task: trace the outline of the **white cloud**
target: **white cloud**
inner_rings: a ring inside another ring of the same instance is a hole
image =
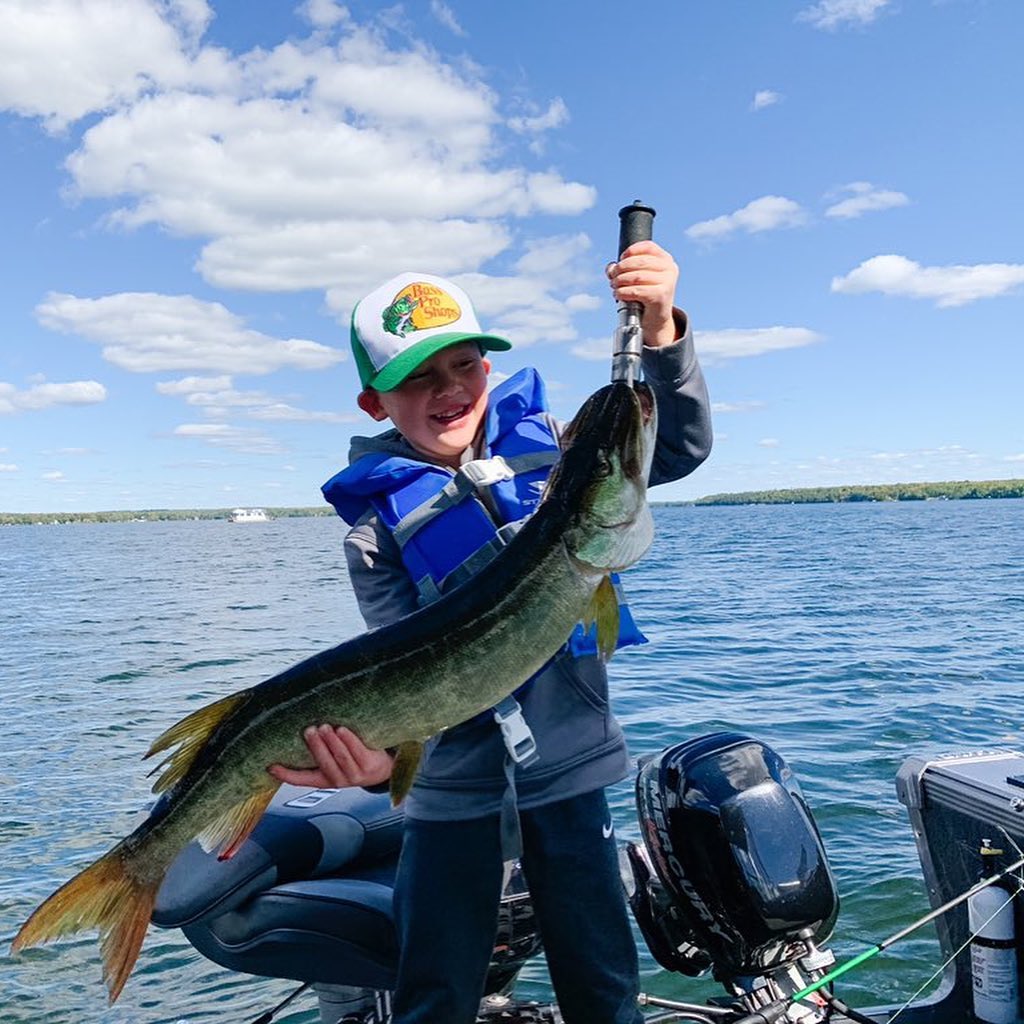
[[[465,37],[466,33],[458,21],[454,13],[448,5],[439,0],[431,0],[430,9],[432,14],[438,22],[447,28],[455,35],[459,37]]]
[[[826,216],[847,219],[859,217],[866,213],[908,205],[909,199],[904,193],[891,190],[879,189],[867,182],[855,182],[838,189],[833,195],[849,192],[854,194],[828,207],[825,212]]]
[[[175,381],[160,382],[156,386],[157,393],[184,398],[187,404],[201,409],[209,419],[221,419],[240,414],[252,419],[267,421],[307,421],[342,423],[354,422],[358,417],[337,412],[317,412],[300,409],[262,391],[242,391],[235,389],[228,375],[214,378],[190,377]]]
[[[296,10],[314,26],[321,29],[328,29],[348,20],[348,13],[346,8],[333,0],[306,0]]]
[[[592,338],[577,343],[570,348],[571,354],[586,361],[599,361],[610,362],[612,351],[612,334],[610,330],[608,336],[599,338]]]
[[[706,365],[716,365],[726,360],[751,357],[782,350],[802,347],[821,341],[823,336],[806,328],[776,326],[768,328],[744,329],[725,329],[717,331],[694,332],[694,343],[701,360]],[[577,343],[570,348],[571,354],[586,361],[607,361],[611,359],[612,336],[610,331],[608,336],[588,339]],[[763,402],[714,403],[714,412],[743,412],[763,407]]]
[[[889,4],[891,0],[817,0],[819,1],[800,11],[796,20],[809,22],[815,28],[833,31],[849,25],[860,26],[871,24]]]
[[[198,58],[187,53],[190,41],[200,34],[211,16],[203,0],[176,0],[161,8],[150,0],[89,0],[83,3],[66,0],[1,0],[4,30],[0,35],[0,105],[23,115],[42,117],[51,130],[57,130],[86,115],[132,102],[149,89],[176,86],[188,81],[207,82],[222,75],[224,56],[211,48]]]
[[[187,295],[173,296],[150,293],[123,293],[92,299],[52,292],[36,309],[37,318],[44,326],[67,333],[74,333],[103,345],[103,357],[120,368],[136,372],[191,370],[252,374],[265,374],[281,368],[321,369],[342,361],[344,353],[313,341],[298,339],[278,340],[245,327],[243,320],[218,303],[202,301]]]
[[[587,293],[576,293],[567,297],[565,301],[565,305],[571,312],[584,311],[592,311],[601,308],[602,304],[602,300],[598,296]]]
[[[764,448],[779,448],[780,442],[778,438],[768,438],[763,438],[757,442],[758,446]]]
[[[215,377],[204,377],[192,376],[173,381],[158,382],[155,387],[158,393],[168,395],[188,396],[198,392],[206,391],[223,390],[232,387],[232,379],[228,374]]]
[[[549,240],[551,249],[543,241],[525,257],[524,272],[521,276],[494,276],[474,273],[458,275],[453,279],[467,291],[485,329],[513,340],[517,349],[541,342],[562,342],[575,340],[577,332],[572,323],[570,306],[553,292],[567,279],[575,279],[576,272],[572,265],[572,254],[585,251],[589,241],[584,242],[585,236],[577,236],[575,240],[565,239],[563,249],[558,240]],[[549,256],[560,250],[570,262],[565,266],[547,271]]]
[[[0,463],[0,472],[18,472],[18,467],[16,464],[8,463]]]
[[[284,450],[283,446],[277,441],[257,431],[225,424],[209,424],[183,424],[175,428],[173,433],[177,437],[200,441],[209,445],[248,454],[281,454]]]
[[[765,328],[743,329],[732,328],[715,331],[699,331],[694,334],[695,347],[704,362],[715,362],[728,359],[744,358],[782,350],[804,347],[822,340],[822,335],[808,328],[779,326]]]
[[[781,94],[773,90],[758,90],[755,94],[751,106],[752,111],[758,111],[779,103],[782,98]]]
[[[213,12],[206,0],[163,0],[166,9],[170,20],[177,25],[189,44],[196,44],[214,17]]]
[[[519,116],[510,118],[508,122],[510,128],[517,133],[527,135],[535,135],[561,127],[569,121],[569,111],[567,105],[560,97],[556,97],[550,103],[547,109],[540,113],[527,116]]]
[[[48,471],[42,474],[41,473],[41,478],[48,481],[57,482],[62,482],[65,478],[64,473],[60,471],[55,470],[53,471]]]
[[[301,409],[280,401],[274,401],[254,408],[248,414],[249,418],[257,420],[279,422],[305,422],[350,423],[361,422],[361,418],[353,414],[335,412],[331,411],[314,411]]]
[[[739,401],[737,402],[713,402],[711,406],[712,413],[717,414],[742,413],[764,408],[765,403],[761,401]]]
[[[217,287],[266,291],[325,289],[327,308],[343,319],[356,299],[388,275],[411,269],[480,278],[484,307],[499,294],[500,325],[521,343],[575,338],[571,317],[591,301],[583,297],[576,238],[530,242],[510,222],[535,215],[575,216],[595,204],[596,190],[551,170],[533,171],[517,155],[530,140],[567,122],[569,109],[558,96],[543,106],[524,98],[512,119],[478,67],[462,57],[450,62],[400,26],[388,34],[396,19],[374,15],[373,30],[358,25],[339,2],[307,0],[298,9],[312,27],[310,36],[237,55],[202,42],[212,14],[208,0],[1,0],[21,30],[0,38],[0,106],[59,125],[94,114],[66,161],[69,201],[99,200],[109,212],[100,222],[122,231],[150,225],[199,242],[196,270]],[[135,371],[266,372],[282,365],[315,366],[341,358],[335,350],[301,341],[283,342],[251,331],[225,308],[188,297],[139,294],[91,300],[54,294],[39,307],[39,319],[58,330],[73,331],[102,344],[107,359]],[[511,277],[490,280],[476,272],[515,244],[525,251]],[[561,244],[568,261],[538,288],[541,264],[552,262]],[[442,0],[432,10],[454,32],[461,28]]]
[[[1003,263],[925,267],[900,255],[886,254],[868,259],[844,276],[832,278],[831,291],[849,294],[875,292],[918,299],[931,299],[940,307],[953,307],[1004,294],[1024,283],[1024,265]]]
[[[382,218],[369,219],[354,218],[265,228],[218,239],[205,247],[198,266],[208,281],[221,287],[268,291],[302,290],[311,287],[325,287],[328,308],[346,315],[357,300],[382,281],[406,270],[421,270],[447,277],[476,267],[502,252],[509,245],[510,235],[501,223],[485,221],[409,219],[399,223]],[[367,239],[373,239],[373,259],[367,259]]]
[[[498,97],[472,71],[457,71],[422,46],[409,50],[389,49],[379,37],[353,27],[334,48],[318,42],[285,43],[267,52],[257,50],[232,60],[229,80],[216,90],[182,87],[144,96],[103,118],[84,134],[80,147],[66,160],[76,196],[117,201],[110,223],[129,228],[155,223],[181,235],[207,238],[197,268],[214,285],[270,290],[333,286],[349,281],[353,263],[366,267],[365,239],[376,239],[369,280],[383,277],[402,253],[428,253],[463,270],[475,269],[509,245],[511,235],[499,219],[537,214],[574,215],[595,203],[595,189],[549,171],[534,173],[514,162],[495,160],[502,120]],[[560,122],[565,106],[556,100],[534,126],[535,130]]]
[[[107,394],[106,388],[98,382],[90,380],[61,383],[53,382],[38,383],[22,391],[7,382],[0,382],[0,415],[11,414],[22,411],[36,411],[56,406],[81,405],[97,404],[106,400]]]
[[[785,197],[767,195],[752,201],[745,206],[731,213],[691,225],[686,231],[686,235],[695,240],[705,240],[725,237],[739,230],[754,233],[781,228],[795,227],[806,222],[806,215],[799,204]]]
[[[526,253],[515,263],[515,270],[527,277],[537,278],[544,282],[565,281],[582,276],[585,271],[580,259],[588,254],[591,248],[591,240],[584,232],[573,235],[545,237],[526,242]]]

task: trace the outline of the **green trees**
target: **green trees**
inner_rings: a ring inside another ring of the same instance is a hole
[[[905,501],[935,499],[951,499],[1016,498],[1024,497],[1024,479],[988,481],[965,481],[871,485],[860,485],[743,492],[711,495],[699,499],[693,504],[704,505],[775,504],[875,501]]]
[[[227,520],[232,509],[220,508],[216,509],[173,509],[119,510],[91,512],[9,513],[0,512],[0,526],[9,525],[117,522],[141,522],[183,520]],[[300,507],[270,508],[266,510],[271,519],[281,518],[335,515],[334,509],[326,506],[320,507]]]

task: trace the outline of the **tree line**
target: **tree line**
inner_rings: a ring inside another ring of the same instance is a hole
[[[948,499],[1024,498],[1024,479],[988,481],[966,481],[803,488],[714,494],[688,502],[665,502],[666,505],[733,505],[901,501]],[[129,522],[189,520],[228,520],[232,508],[211,509],[174,509],[118,510],[90,512],[0,513],[0,526],[12,525]],[[334,509],[326,506],[265,508],[270,519],[335,515]]]
[[[705,505],[779,504],[902,501],[915,501],[933,499],[959,500],[963,499],[1024,498],[1024,479],[938,482],[803,488],[715,494],[698,499],[692,504]]]
[[[180,520],[227,520],[233,510],[229,508],[211,509],[173,509],[117,510],[90,512],[10,513],[0,512],[0,526],[9,525],[91,523],[175,521]],[[335,515],[334,509],[325,505],[321,507],[298,507],[264,508],[270,519]]]

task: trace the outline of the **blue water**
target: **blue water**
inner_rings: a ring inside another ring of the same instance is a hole
[[[1000,745],[1022,747],[1019,695],[1024,676],[1024,501],[993,501],[656,509],[656,546],[627,578],[628,591],[653,643],[613,661],[613,697],[635,755],[717,728],[744,729],[773,744],[794,767],[822,831],[844,902],[832,946],[842,958],[890,934],[928,909],[905,812],[894,796],[893,776],[907,754]],[[289,991],[288,983],[242,978],[203,961],[178,934],[151,930],[135,973],[114,1009],[106,1006],[95,936],[81,936],[11,958],[5,953],[18,926],[41,898],[136,825],[149,795],[141,755],[159,731],[200,704],[260,679],[361,628],[340,550],[342,523],[317,517],[241,527],[209,521],[18,527],[0,530],[0,710],[5,729],[0,751],[0,1020],[7,1022],[190,1022],[250,1020]],[[856,1005],[908,999],[938,965],[935,939],[926,931],[848,976],[840,992]],[[714,983],[670,977],[644,955],[644,986],[657,995],[693,998],[715,993]],[[619,837],[637,837],[629,782],[611,794]],[[548,994],[542,963],[524,973],[524,990],[536,998]],[[312,1022],[311,1000],[278,1020]]]

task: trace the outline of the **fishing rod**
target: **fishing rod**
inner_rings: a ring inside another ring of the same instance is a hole
[[[639,378],[642,344],[641,318],[643,310],[642,304],[638,302],[619,302],[618,307],[619,323],[614,335],[611,378],[612,382],[622,381],[631,385]],[[633,242],[652,240],[653,221],[656,211],[637,200],[619,210],[620,226],[617,260]]]
[[[732,1024],[770,1024],[784,1014],[789,1007],[811,995],[841,976],[887,949],[920,928],[961,904],[977,893],[996,883],[1024,866],[1024,855],[1000,872],[977,883],[966,891],[880,942],[870,947],[828,972],[816,981],[786,998],[769,1004],[757,1012],[735,1020]]]

